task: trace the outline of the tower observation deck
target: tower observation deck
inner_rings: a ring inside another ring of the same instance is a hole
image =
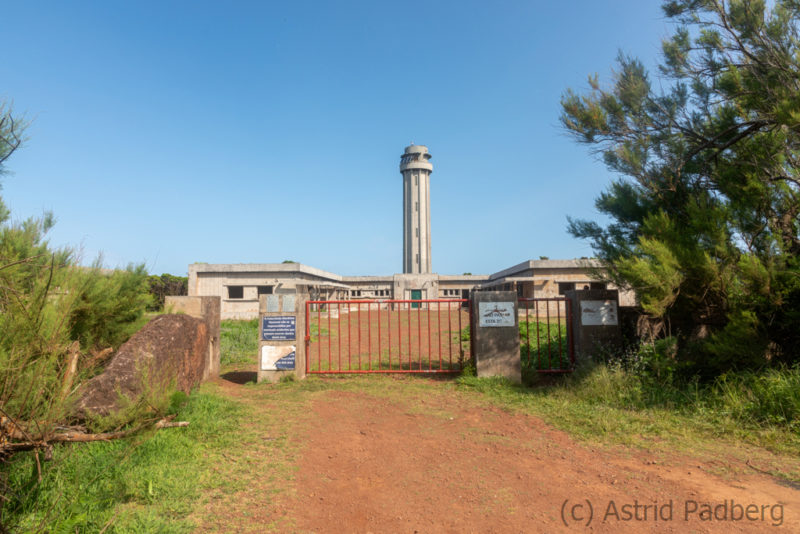
[[[434,167],[429,161],[431,157],[426,146],[413,144],[405,148],[400,163],[400,171],[403,177],[403,273],[420,274],[431,274],[430,190],[430,175]]]

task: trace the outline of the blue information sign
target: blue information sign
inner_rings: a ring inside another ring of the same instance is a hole
[[[281,358],[275,362],[275,370],[295,370],[295,353],[294,351],[286,356]]]
[[[262,326],[261,339],[267,341],[287,341],[296,339],[296,316],[266,316],[262,318]]]

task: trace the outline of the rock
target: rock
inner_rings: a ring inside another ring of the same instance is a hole
[[[89,380],[82,388],[76,407],[76,415],[82,419],[91,414],[105,416],[118,410],[121,406],[120,394],[135,400],[144,390],[143,380],[147,380],[147,387],[165,390],[173,386],[188,394],[203,378],[210,342],[209,329],[204,321],[188,315],[165,314],[157,316],[121,346],[103,372]]]

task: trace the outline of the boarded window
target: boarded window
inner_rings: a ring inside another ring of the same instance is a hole
[[[228,299],[243,299],[243,286],[228,286]]]

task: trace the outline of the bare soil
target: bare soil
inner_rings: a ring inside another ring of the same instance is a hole
[[[247,524],[232,522],[216,527],[238,531],[263,525],[282,531],[387,533],[410,532],[774,532],[777,528],[790,533],[800,531],[800,490],[755,469],[720,470],[720,465],[742,460],[728,457],[701,460],[680,454],[658,456],[618,446],[594,447],[581,443],[529,415],[511,413],[487,403],[478,403],[457,391],[433,385],[430,394],[379,395],[350,390],[332,390],[316,392],[296,436],[296,472],[287,489],[269,501],[254,496],[272,493],[275,488],[253,486],[250,497],[239,495],[240,503],[250,502]],[[227,383],[223,389],[241,400],[249,395],[248,387]]]

